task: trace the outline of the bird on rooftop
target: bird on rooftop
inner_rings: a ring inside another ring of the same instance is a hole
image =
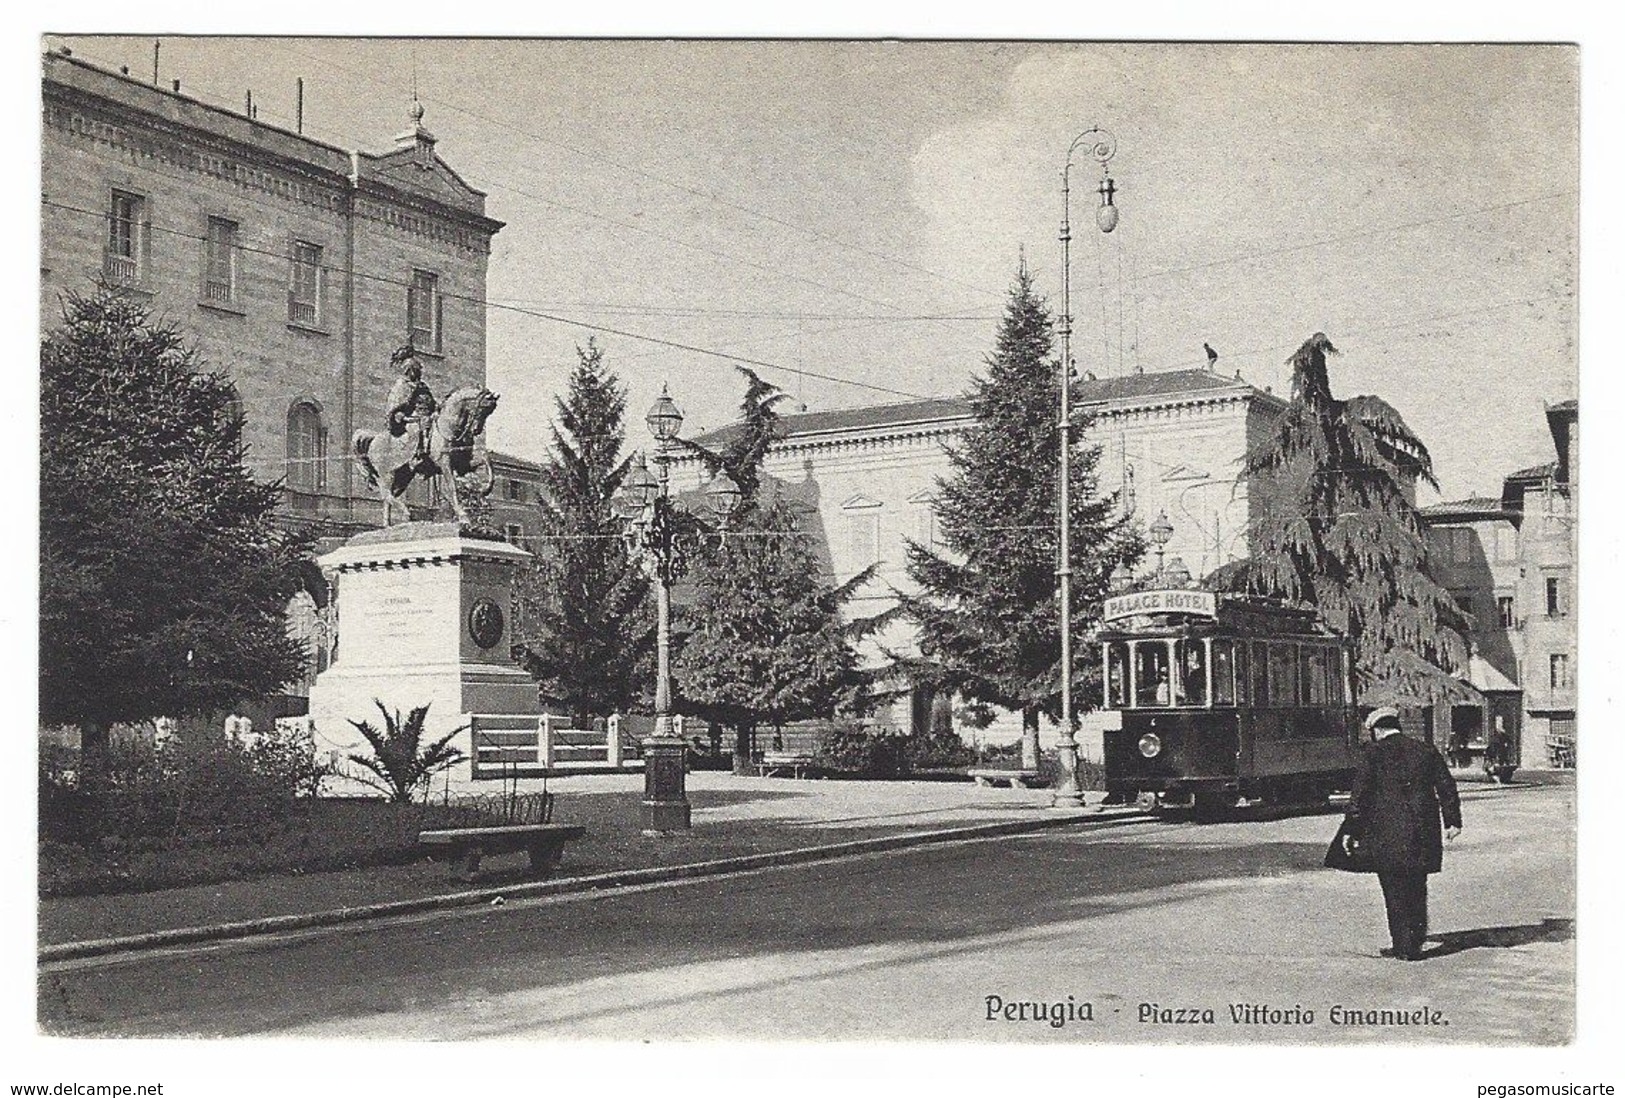
[[[1208,359],[1208,365],[1210,370],[1216,368],[1216,363],[1219,357],[1218,352],[1214,349],[1208,343],[1204,342],[1203,346]]]

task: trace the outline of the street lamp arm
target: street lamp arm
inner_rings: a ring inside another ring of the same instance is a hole
[[[1073,158],[1080,146],[1089,144],[1089,156],[1104,166],[1116,153],[1116,138],[1107,131],[1098,127],[1093,127],[1077,136],[1069,147],[1063,174],[1069,173]]]

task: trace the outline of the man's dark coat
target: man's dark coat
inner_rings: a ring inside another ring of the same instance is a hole
[[[1390,734],[1368,747],[1356,778],[1347,816],[1347,829],[1366,849],[1377,872],[1439,873],[1442,863],[1441,816],[1444,827],[1462,827],[1458,790],[1444,760],[1434,748],[1401,734]]]

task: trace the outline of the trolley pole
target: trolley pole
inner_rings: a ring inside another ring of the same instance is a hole
[[[1058,749],[1060,776],[1052,798],[1052,808],[1079,808],[1085,803],[1077,774],[1079,756],[1072,702],[1072,592],[1070,490],[1073,425],[1071,421],[1070,390],[1073,368],[1071,345],[1073,321],[1070,305],[1070,171],[1074,154],[1083,145],[1102,168],[1101,203],[1096,222],[1103,233],[1110,233],[1116,226],[1117,214],[1111,198],[1115,190],[1106,167],[1115,152],[1115,138],[1097,126],[1076,137],[1069,148],[1062,174],[1063,215],[1059,238],[1063,247],[1063,304],[1060,325],[1062,352],[1060,364],[1058,486],[1059,535],[1056,573],[1059,586],[1060,668],[1060,738]]]

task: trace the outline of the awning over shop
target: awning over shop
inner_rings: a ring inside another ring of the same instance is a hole
[[[1461,679],[1481,694],[1504,693],[1521,693],[1521,688],[1492,665],[1481,655],[1474,653],[1469,659],[1466,673]]]

